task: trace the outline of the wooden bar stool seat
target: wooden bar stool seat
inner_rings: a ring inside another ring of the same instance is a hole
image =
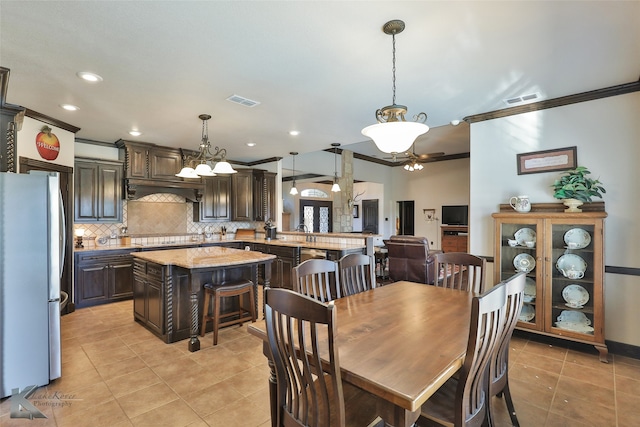
[[[208,283],[204,285],[205,295],[203,309],[201,332],[201,336],[205,336],[207,322],[213,320],[213,345],[217,345],[218,335],[219,328],[236,324],[242,325],[245,321],[251,320],[251,322],[256,322],[254,283],[250,280],[242,280],[218,285]],[[238,297],[238,310],[227,313],[221,314],[221,299],[226,297]],[[249,300],[249,310],[243,307],[243,294],[248,294]],[[221,323],[221,320],[230,317],[234,317],[233,319]],[[213,304],[212,310],[214,315],[209,315],[211,304]]]

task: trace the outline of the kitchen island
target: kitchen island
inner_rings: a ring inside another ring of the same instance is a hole
[[[264,265],[263,284],[269,286],[271,274],[271,263],[277,256],[258,252],[217,246],[206,247],[136,252],[131,253],[134,258],[134,280],[133,284],[134,318],[166,343],[170,343],[189,338],[188,351],[199,351],[200,345],[198,337],[200,313],[203,308],[204,293],[203,288],[204,283],[221,284],[225,282],[244,279],[254,281],[254,294],[257,295],[258,267]],[[234,307],[226,301],[221,305],[222,313],[234,311]]]

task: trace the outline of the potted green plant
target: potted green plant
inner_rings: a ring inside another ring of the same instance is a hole
[[[574,169],[565,171],[559,179],[555,180],[552,186],[554,192],[553,196],[558,199],[563,200],[563,202],[568,208],[564,212],[582,212],[579,208],[584,202],[591,202],[593,197],[602,198],[602,194],[607,193],[600,180],[588,177],[591,173],[585,166],[579,166]]]

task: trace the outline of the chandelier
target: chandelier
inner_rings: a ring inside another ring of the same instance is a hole
[[[425,123],[427,118],[426,114],[422,112],[415,116],[413,122],[404,120],[407,112],[407,107],[403,105],[396,105],[396,79],[395,74],[396,68],[395,64],[396,60],[395,35],[401,33],[405,27],[405,23],[400,20],[393,20],[386,23],[383,27],[383,33],[392,35],[393,56],[392,69],[392,82],[393,92],[392,105],[386,106],[377,110],[375,114],[378,123],[366,127],[362,130],[362,134],[372,139],[380,151],[387,153],[400,153],[409,149],[417,137],[427,132],[429,128]]]
[[[215,152],[211,153],[211,144],[208,137],[208,128],[207,121],[212,117],[206,114],[202,114],[198,116],[202,121],[202,139],[199,147],[200,151],[197,155],[192,155],[186,156],[185,161],[186,166],[175,176],[183,178],[199,178],[202,176],[214,176],[218,174],[231,174],[236,172],[226,160],[226,149],[214,148]],[[212,164],[216,164],[212,170],[211,166]]]

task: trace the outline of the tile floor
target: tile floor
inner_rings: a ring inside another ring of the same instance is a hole
[[[270,425],[267,384],[268,370],[260,341],[246,332],[246,327],[231,326],[221,331],[218,346],[211,347],[212,333],[201,340],[202,350],[194,353],[188,353],[186,341],[166,345],[132,320],[132,301],[81,309],[62,317],[63,359],[63,377],[36,391],[29,400],[49,418],[32,420],[9,418],[10,398],[0,402],[0,427],[19,426],[180,426],[261,427]],[[597,355],[544,344],[515,336],[512,342],[510,381],[512,393],[521,426],[636,426],[640,417],[640,360],[611,355],[609,364],[599,362]],[[510,425],[503,402],[495,402],[497,406],[498,427]]]

